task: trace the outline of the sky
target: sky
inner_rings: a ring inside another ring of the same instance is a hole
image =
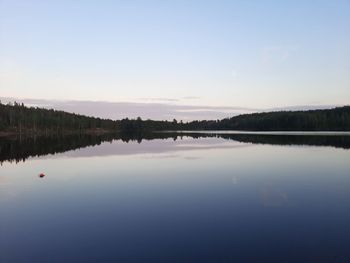
[[[74,101],[76,105],[75,111],[85,113],[78,105],[89,103],[92,108],[98,104],[102,108],[94,114],[105,114],[113,104],[122,116],[134,115],[159,118],[218,118],[243,111],[297,107],[323,107],[327,105],[350,105],[350,0],[318,1],[311,0],[279,1],[259,0],[233,1],[120,1],[104,0],[98,1],[86,0],[34,1],[0,0],[0,97],[40,101],[40,105],[49,104],[62,109]],[[165,114],[159,114],[164,107],[173,109]]]

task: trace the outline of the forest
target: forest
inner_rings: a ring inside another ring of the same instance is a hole
[[[301,111],[282,111],[245,114],[219,120],[210,120],[186,122],[174,120],[170,121],[148,120],[143,120],[139,117],[135,119],[110,120],[93,117],[51,109],[47,109],[35,107],[27,107],[16,102],[4,104],[0,103],[0,134],[15,134],[46,135],[72,133],[103,132],[118,132],[139,137],[143,133],[155,131],[206,130],[236,130],[259,131],[350,131],[350,106],[338,107],[333,109]]]
[[[175,120],[171,121],[155,121],[149,120],[143,121],[139,118],[135,120],[124,119],[120,121],[118,127],[122,130],[128,132],[133,132],[143,130],[235,130],[258,131],[350,131],[350,106],[345,106],[332,109],[320,110],[296,111],[282,111],[245,114],[219,120],[211,120],[184,122]]]
[[[350,106],[345,106],[343,107],[339,107],[332,109],[317,110],[299,111],[282,111],[244,114],[233,117],[215,121],[194,121],[186,124],[181,127],[185,130],[199,129],[208,130],[236,130],[259,131],[350,131]]]
[[[16,102],[12,103],[2,104],[0,101],[0,132],[14,134],[12,133],[23,134],[45,135],[56,134],[61,134],[75,132],[98,131],[116,130],[117,126],[116,122],[111,120],[92,117],[50,109],[46,109],[35,107],[27,107]]]

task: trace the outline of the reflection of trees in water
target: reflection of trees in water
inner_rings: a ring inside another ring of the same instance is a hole
[[[184,137],[188,137],[196,139],[203,138],[222,138],[227,140],[231,140],[248,143],[280,145],[302,145],[325,146],[330,146],[339,148],[350,149],[350,136],[341,136],[285,135],[226,134],[180,133],[119,133],[113,134],[94,135],[86,134],[59,136],[16,138],[0,138],[0,163],[5,161],[14,162],[24,161],[30,157],[59,153],[91,146],[99,145],[103,142],[116,140],[120,140],[126,143],[132,141],[136,141],[142,144],[142,140],[169,139],[176,140]]]
[[[0,139],[0,162],[7,161],[12,162],[16,162],[25,161],[28,157],[32,157],[65,152],[71,150],[82,148],[90,146],[98,145],[105,141],[113,141],[113,135],[103,135],[99,136],[95,135],[80,134],[78,135],[56,136],[28,137],[22,139],[17,138],[3,139],[5,138]]]
[[[330,146],[338,148],[350,149],[350,136],[344,136],[332,135],[328,136],[320,135],[261,135],[239,134],[231,134],[233,135],[225,134],[220,134],[219,137],[227,139],[235,140],[235,141],[251,143],[260,144],[283,145],[298,145],[321,146]]]

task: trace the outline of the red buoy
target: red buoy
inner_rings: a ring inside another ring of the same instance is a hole
[[[39,176],[41,178],[42,178],[46,175],[44,173],[40,173]]]

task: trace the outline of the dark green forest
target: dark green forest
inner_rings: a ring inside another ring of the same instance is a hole
[[[73,133],[100,132],[114,132],[116,131],[127,134],[137,136],[142,133],[153,131],[175,130],[235,130],[258,131],[350,131],[350,106],[347,106],[324,110],[294,111],[285,111],[245,114],[220,120],[211,120],[184,122],[175,120],[171,121],[141,120],[141,118],[116,120],[104,119],[49,109],[33,107],[27,107],[22,104],[15,103],[2,104],[0,101],[0,133],[5,134],[18,134],[43,135]]]
[[[300,111],[286,111],[270,112],[247,114],[240,115],[230,118],[214,121],[194,121],[184,125],[183,129],[188,130],[196,129],[211,130],[236,130],[259,131],[350,131],[350,106],[346,106],[342,107],[338,107],[333,109]]]
[[[87,117],[87,116],[50,109],[46,109],[34,107],[27,107],[22,104],[12,103],[4,104],[0,103],[0,131],[9,133],[28,134],[59,134],[73,132],[83,132],[89,130],[103,129],[104,130],[116,130],[117,126],[116,122],[111,120],[91,117]]]
[[[139,118],[136,120],[125,119],[120,121],[118,126],[121,130],[129,132],[144,130],[235,130],[258,131],[350,131],[350,106],[345,106],[332,109],[322,110],[296,111],[285,111],[245,114],[220,120],[214,120],[194,121],[185,123],[174,120],[172,122],[166,121],[155,121],[149,120],[143,121]]]

